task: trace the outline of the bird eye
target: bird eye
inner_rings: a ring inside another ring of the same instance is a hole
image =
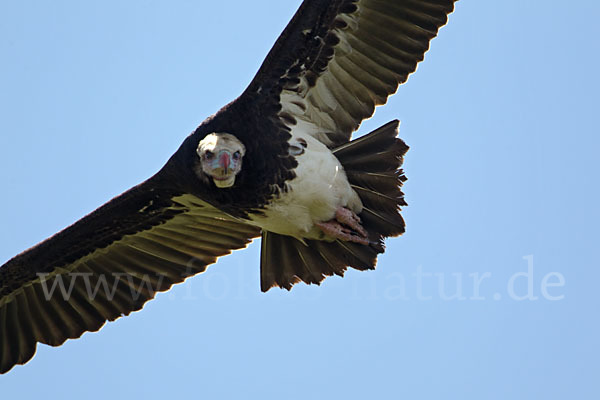
[[[214,153],[210,151],[206,151],[204,155],[204,156],[206,160],[210,160],[214,158]]]
[[[239,160],[241,158],[241,154],[240,151],[236,151],[233,155],[233,159],[235,160]]]

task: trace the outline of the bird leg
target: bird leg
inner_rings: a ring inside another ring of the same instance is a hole
[[[338,207],[335,214],[335,218],[331,220],[317,223],[315,224],[326,234],[335,238],[366,245],[370,243],[368,239],[366,230],[362,227],[360,219],[354,212],[345,207]]]

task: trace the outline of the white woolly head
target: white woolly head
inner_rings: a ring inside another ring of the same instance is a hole
[[[200,158],[200,163],[202,172],[211,178],[218,188],[228,188],[234,185],[236,176],[241,171],[242,165],[242,159],[245,154],[245,145],[234,136],[228,133],[211,133],[199,142],[196,152]]]

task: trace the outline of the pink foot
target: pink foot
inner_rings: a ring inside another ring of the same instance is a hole
[[[352,211],[344,207],[339,207],[336,211],[335,218],[329,221],[321,222],[316,224],[323,232],[332,237],[361,244],[368,245],[369,241],[367,237],[367,233],[361,224],[360,218]]]

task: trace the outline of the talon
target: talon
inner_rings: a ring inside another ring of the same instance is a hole
[[[367,233],[362,226],[360,218],[352,211],[347,208],[343,207],[339,207],[336,211],[335,217],[338,222],[342,224],[347,226],[353,230],[357,232],[363,237],[367,238]]]
[[[319,222],[315,224],[326,234],[332,237],[369,246],[370,242],[368,239],[366,230],[362,227],[360,219],[354,212],[344,207],[340,207],[336,210],[335,217],[336,218],[329,221]]]

